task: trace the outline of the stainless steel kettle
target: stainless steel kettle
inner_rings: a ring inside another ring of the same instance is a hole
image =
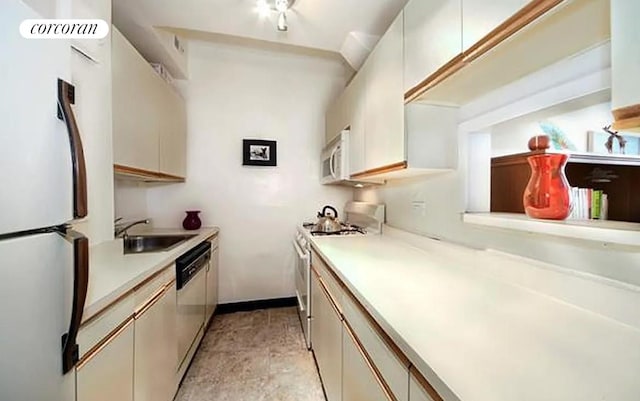
[[[319,219],[313,229],[314,232],[329,233],[336,233],[342,231],[342,225],[338,219],[338,211],[333,207],[328,205],[323,207],[322,211],[317,213]],[[333,212],[333,216],[327,213],[329,211]]]

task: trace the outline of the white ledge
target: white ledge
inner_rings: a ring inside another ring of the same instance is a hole
[[[507,213],[465,213],[462,218],[465,223],[540,234],[591,241],[628,246],[640,246],[640,224],[627,222],[592,220],[569,220],[561,221],[532,219],[523,214]]]

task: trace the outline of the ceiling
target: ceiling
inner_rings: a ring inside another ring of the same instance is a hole
[[[125,15],[136,20],[138,25],[173,28],[205,32],[278,43],[338,53],[349,34],[353,32],[380,37],[408,0],[298,0],[287,15],[289,32],[278,32],[275,27],[277,15],[274,11],[271,16],[265,18],[260,16],[256,10],[256,0],[114,0],[114,23],[118,25],[117,15]]]

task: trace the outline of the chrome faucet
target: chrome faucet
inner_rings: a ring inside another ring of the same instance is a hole
[[[128,234],[127,235],[127,230],[137,225],[144,224],[149,224],[151,220],[147,219],[142,219],[133,222],[116,224],[114,230],[114,235],[116,238],[120,236],[126,237]],[[122,219],[120,218],[115,220],[118,222]]]

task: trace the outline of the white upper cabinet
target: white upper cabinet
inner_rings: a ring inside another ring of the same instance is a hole
[[[502,0],[498,1],[492,0],[462,0],[462,35],[463,51],[467,50],[527,4],[530,0]]]
[[[348,107],[349,86],[329,107],[326,116],[325,139],[325,143],[328,143],[344,130],[350,123],[350,111]]]
[[[366,63],[366,68],[365,139],[365,170],[369,170],[384,167],[405,160],[404,116],[403,63],[403,13],[401,12],[374,49]]]
[[[462,5],[461,0],[410,0],[404,10],[404,88],[405,92],[414,87],[462,52]]]
[[[184,178],[186,171],[186,113],[184,100],[169,84],[164,81],[116,28],[112,27],[113,132],[114,164],[151,173],[161,173]]]
[[[154,99],[161,95],[158,86],[160,78],[119,31],[113,27],[112,34],[113,124],[114,163],[120,165],[152,171],[158,171],[159,161],[158,155],[160,126]]]
[[[637,130],[640,126],[640,76],[638,72],[640,68],[640,26],[637,19],[640,14],[640,2],[636,0],[611,0],[611,36],[612,58],[612,106],[618,129],[632,129]]]
[[[166,124],[160,131],[159,144],[159,172],[162,173],[180,177],[186,177],[186,134],[187,120],[185,103],[181,96],[170,88],[164,92],[163,100],[160,105],[165,111],[164,116],[170,117],[165,120]]]
[[[365,170],[365,115],[366,81],[366,66],[364,66],[354,78],[347,89],[348,93],[347,100],[350,112],[349,157],[350,174]]]

